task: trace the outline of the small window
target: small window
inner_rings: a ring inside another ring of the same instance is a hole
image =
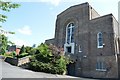
[[[71,53],[71,46],[69,47],[67,47],[67,52],[70,53]]]
[[[106,66],[104,62],[97,62],[96,66],[96,70],[101,71],[106,71]]]
[[[103,48],[103,36],[101,32],[100,31],[97,35],[97,43],[98,47],[97,45],[98,48]]]

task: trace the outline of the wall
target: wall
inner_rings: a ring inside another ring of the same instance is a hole
[[[83,61],[83,63],[82,64],[87,66],[82,68],[83,70],[82,74],[84,75],[82,76],[89,76],[95,78],[118,78],[118,65],[116,59],[116,57],[114,56],[90,56],[87,58],[85,59],[89,59],[88,60],[90,64],[88,64]],[[106,65],[106,71],[100,71],[96,70],[96,64],[98,60],[104,61]],[[89,75],[86,75],[87,74]]]
[[[16,54],[19,55],[20,49],[18,48],[16,48]]]
[[[92,19],[90,22],[89,26],[89,30],[90,34],[89,32],[89,36],[88,40],[89,38],[89,43],[88,48],[89,46],[89,52],[88,50],[89,54],[89,55],[94,56],[103,55],[107,56],[105,55],[109,56],[114,55],[115,51],[113,50],[115,49],[114,46],[114,37],[113,30],[114,32],[112,21],[112,15],[110,14],[108,15],[102,16],[98,18]],[[97,45],[97,36],[98,32],[102,32],[103,38],[103,42],[104,44],[103,48],[98,48]]]
[[[75,37],[79,35],[76,33],[77,32],[79,24],[81,24],[85,23],[89,21],[89,16],[88,11],[89,13],[89,6],[88,8],[89,4],[88,3],[84,3],[84,4],[73,6],[67,9],[61,13],[57,16],[56,24],[55,35],[55,45],[59,47],[60,45],[60,47],[64,47],[66,35],[66,28],[67,24],[71,22],[71,21],[75,23],[75,27],[76,31],[75,29],[76,32],[75,33]]]
[[[90,20],[92,20],[92,19],[100,17],[100,15],[96,12],[98,11],[95,11],[90,5],[89,10],[90,15],[88,16],[90,16]]]
[[[17,66],[21,66],[22,65],[30,62],[29,57],[28,55],[27,57],[19,58],[19,59],[7,57],[5,58],[5,62],[7,62],[13,65]]]

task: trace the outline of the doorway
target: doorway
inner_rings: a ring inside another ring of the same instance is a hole
[[[75,76],[75,63],[71,63],[67,65],[67,75],[74,76]]]

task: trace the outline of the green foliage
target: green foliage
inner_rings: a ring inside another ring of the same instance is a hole
[[[19,54],[25,53],[25,49],[24,45],[23,45],[20,50]]]
[[[4,57],[9,57],[14,58],[16,56],[16,52],[14,51],[10,53],[6,53],[5,52]]]
[[[17,55],[17,58],[21,58],[25,57],[29,55],[29,53],[23,53],[19,55]]]
[[[53,52],[53,48],[52,50],[48,45],[42,43],[42,44],[37,47],[36,50],[35,54],[30,58],[31,62],[29,64],[30,69],[34,70],[35,71],[40,71],[49,73],[58,74],[62,74],[66,72],[66,66],[69,62],[69,60],[63,55],[57,55],[59,56],[54,55],[55,53],[53,55],[54,50]],[[57,53],[55,54],[59,54],[58,53],[56,50]]]
[[[31,55],[28,53],[26,53],[26,49],[25,49],[24,45],[23,45],[20,50],[19,55],[15,56],[18,58],[20,58],[25,57]]]
[[[0,53],[4,54],[6,51],[8,42],[8,38],[4,35],[1,35],[0,38],[1,45],[0,43],[1,46],[0,47]]]
[[[31,55],[37,54],[36,53],[36,48],[32,48],[30,54]]]
[[[4,35],[0,35],[0,43],[1,41],[0,46],[0,53],[4,54],[8,48],[8,44],[13,44],[11,45],[15,44],[10,41],[8,41],[8,38]]]
[[[9,9],[14,9],[19,7],[21,5],[9,2],[6,2],[2,0],[0,0],[0,9],[3,11],[9,12],[11,10]],[[7,16],[2,14],[0,14],[1,18],[0,16],[0,22],[5,22],[7,18]]]
[[[4,32],[1,34],[0,35],[0,53],[4,54],[6,51],[7,46],[9,42],[6,36],[2,34],[5,34],[3,33],[15,34],[15,32],[11,32],[5,31],[1,29],[2,25],[0,25],[0,32]],[[21,5],[13,3],[9,2],[5,2],[4,0],[0,0],[0,7],[1,11],[5,11],[8,12],[12,9],[13,9],[17,8]],[[6,22],[7,16],[5,15],[0,13],[0,21],[1,23]],[[2,43],[1,44],[1,42],[2,42]]]
[[[30,54],[33,48],[28,46],[25,47],[25,52]]]

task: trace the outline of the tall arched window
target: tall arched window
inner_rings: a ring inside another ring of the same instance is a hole
[[[97,47],[99,48],[103,48],[103,36],[101,32],[100,31],[97,35],[97,42],[98,46]]]
[[[74,41],[74,23],[71,23],[67,25],[66,32],[66,41],[69,45],[69,43],[73,43]]]

